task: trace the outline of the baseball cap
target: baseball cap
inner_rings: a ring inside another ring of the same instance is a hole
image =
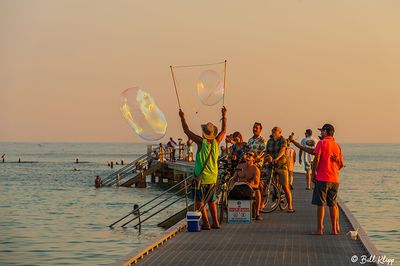
[[[317,129],[321,131],[326,130],[327,132],[331,132],[333,133],[335,131],[333,125],[329,124],[324,124],[322,128],[319,128]]]

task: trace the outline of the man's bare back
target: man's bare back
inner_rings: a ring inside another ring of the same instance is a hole
[[[237,170],[238,181],[243,182],[247,182],[253,189],[257,189],[259,188],[260,178],[260,171],[258,167],[254,165],[249,165],[246,163],[242,163],[237,166]]]

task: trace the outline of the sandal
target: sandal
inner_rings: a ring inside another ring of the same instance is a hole
[[[211,227],[211,228],[215,229],[219,229],[222,227],[220,225],[216,226],[214,223]]]
[[[288,208],[287,213],[294,213],[296,211],[293,209],[289,209]]]
[[[210,230],[211,229],[210,224],[204,224],[204,222],[201,226],[201,229],[204,230]]]

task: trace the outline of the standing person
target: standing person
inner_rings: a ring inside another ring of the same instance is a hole
[[[164,162],[165,154],[165,150],[162,143],[159,143],[159,160],[160,162]]]
[[[182,143],[182,139],[180,138],[178,138],[178,160],[181,160],[183,158],[184,144]]]
[[[193,141],[190,139],[188,139],[187,144],[187,159],[190,163],[191,162],[193,161],[193,149],[192,145]]]
[[[313,193],[312,204],[317,205],[317,219],[318,223],[317,230],[314,234],[323,235],[323,225],[325,210],[325,203],[329,206],[332,228],[332,234],[336,235],[340,232],[339,223],[339,212],[336,200],[338,194],[339,182],[339,171],[344,165],[341,148],[335,141],[333,137],[334,133],[334,127],[330,124],[325,124],[322,128],[318,129],[321,131],[321,139],[317,144],[314,150],[314,167],[312,170],[312,179],[315,183],[315,187]]]
[[[285,139],[282,135],[282,130],[278,127],[274,127],[271,132],[272,134],[270,138],[267,143],[267,147],[266,150],[267,156],[271,156],[273,160],[272,162],[275,167],[275,174],[279,177],[279,182],[283,189],[288,203],[288,208],[287,213],[293,213],[296,211],[293,209],[292,196],[291,191],[289,185],[288,173],[287,160],[286,153],[287,143]],[[273,170],[270,167],[269,171]]]
[[[291,147],[290,146],[290,141],[288,138],[287,143],[287,148],[286,153],[287,159],[288,173],[289,179],[290,189],[293,190],[293,175],[294,167],[296,160],[296,151]]]
[[[290,141],[298,148],[301,150],[310,154],[314,154],[315,149],[303,146],[301,144],[294,140],[294,134],[293,131],[289,137]],[[337,215],[336,216],[336,223],[335,221],[336,227],[336,232],[339,233],[340,233],[339,211],[337,204],[335,204],[334,208],[336,209],[335,211]],[[338,162],[336,163],[341,164],[341,167],[344,167],[343,157],[341,160],[343,162],[340,163],[340,158],[339,158],[334,154],[332,154],[330,160],[333,162]],[[316,234],[321,234],[317,229]],[[315,164],[313,164],[313,169],[315,169]],[[318,225],[319,223],[320,219],[319,217],[318,220]],[[322,139],[323,137],[321,136],[320,138]],[[325,210],[323,209],[322,211],[324,212]],[[314,180],[311,181],[315,182]]]
[[[170,137],[170,141],[167,144],[168,149],[170,156],[170,161],[174,162],[175,160],[175,146],[178,144],[172,139],[174,138]]]
[[[266,140],[265,138],[261,136],[262,126],[262,124],[258,122],[255,122],[253,126],[253,136],[249,139],[248,143],[247,143],[250,150],[251,151],[255,152],[255,157],[256,163],[254,164],[260,168],[261,168],[263,164],[264,156],[264,152],[266,148]]]
[[[179,109],[179,114],[184,132],[187,136],[197,144],[197,148],[194,172],[195,176],[200,178],[199,183],[201,184],[198,188],[196,183],[193,191],[193,196],[196,202],[196,208],[201,211],[203,220],[202,229],[208,230],[211,228],[205,206],[207,202],[213,221],[212,228],[220,229],[220,226],[217,215],[217,210],[215,189],[215,185],[218,175],[218,163],[219,145],[223,139],[226,132],[226,109],[224,106],[221,111],[222,113],[222,130],[218,133],[217,127],[210,122],[206,124],[201,125],[202,131],[202,137],[198,136],[190,130],[185,119],[184,112]]]
[[[302,157],[304,160],[304,168],[306,172],[307,187],[305,188],[310,191],[311,180],[312,164],[314,156],[311,154],[304,152],[304,157],[303,155],[303,151],[304,150],[300,149],[299,154],[299,163],[302,164]],[[301,146],[313,149],[315,148],[318,141],[318,140],[313,137],[312,136],[312,130],[308,128],[305,132],[305,136],[306,137],[301,140]]]

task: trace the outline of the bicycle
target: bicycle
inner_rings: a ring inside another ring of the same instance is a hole
[[[221,173],[219,176],[216,186],[217,203],[218,209],[218,215],[220,224],[223,222],[224,218],[224,213],[228,213],[228,189],[231,185],[232,177],[228,168],[225,168]]]
[[[288,205],[285,193],[283,190],[281,185],[279,184],[278,177],[275,173],[275,166],[273,166],[269,172],[269,177],[263,168],[261,180],[262,185],[261,189],[262,205],[260,212],[265,213],[269,213],[275,210],[279,207],[281,211],[285,210],[288,206]]]

